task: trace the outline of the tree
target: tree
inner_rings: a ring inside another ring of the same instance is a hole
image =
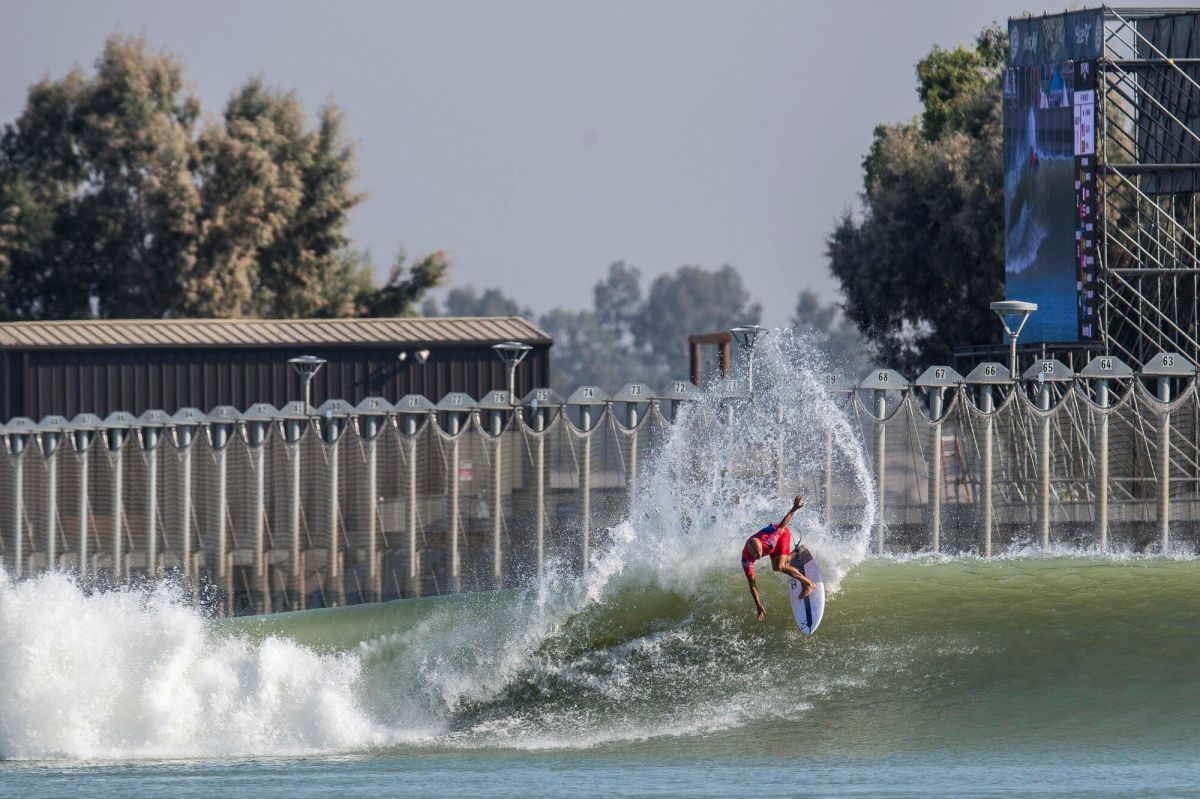
[[[856,326],[842,315],[835,303],[822,303],[815,293],[806,289],[799,294],[791,322],[793,330],[800,335],[809,336],[815,345],[833,362],[856,366],[869,364],[873,360],[874,354],[870,343],[863,338]]]
[[[402,252],[395,261],[385,284],[379,288],[368,287],[364,296],[360,295],[363,315],[375,317],[389,317],[414,316],[416,304],[427,291],[441,284],[444,280],[450,265],[445,253],[440,251],[417,261],[411,267],[405,268],[405,257]]]
[[[253,80],[231,104],[233,114],[246,107],[245,116],[258,122],[266,111],[266,123],[257,126],[279,137],[271,145],[277,149],[275,160],[285,168],[280,170],[283,186],[297,194],[297,201],[274,240],[259,252],[259,271],[255,310],[262,315],[304,317],[334,311],[324,304],[327,297],[352,292],[359,281],[353,271],[345,271],[342,253],[350,244],[345,232],[350,209],[361,201],[362,195],[353,191],[353,149],[343,139],[341,113],[328,104],[320,110],[317,131],[304,132],[301,106],[293,94],[271,94]],[[249,103],[242,99],[249,93]]]
[[[688,335],[725,330],[740,324],[757,324],[761,318],[761,305],[752,301],[740,275],[734,267],[726,265],[712,272],[697,266],[683,266],[674,273],[663,274],[652,283],[645,300],[634,318],[637,350],[645,356],[643,362],[655,380],[663,381],[688,374]]]
[[[628,351],[597,318],[592,310],[575,311],[557,308],[541,316],[538,324],[554,338],[552,387],[565,397],[580,385],[597,385],[609,391],[615,391],[627,383],[648,379],[638,362],[631,359]]]
[[[646,382],[656,387],[688,373],[688,334],[721,330],[744,322],[757,323],[761,315],[760,305],[751,302],[738,271],[729,265],[713,272],[696,266],[685,266],[657,278],[643,297],[639,270],[620,262],[610,265],[607,275],[593,286],[593,310],[577,312],[557,309],[542,316],[538,323],[555,338],[554,359],[557,389],[593,383],[613,392],[629,382]]]
[[[298,98],[251,79],[232,96],[221,119],[196,130],[201,106],[185,88],[182,66],[173,56],[152,50],[142,37],[110,36],[91,76],[76,69],[60,80],[44,80],[30,88],[24,113],[0,133],[0,314],[5,318],[240,316],[303,317],[410,311],[426,289],[444,277],[446,261],[440,253],[422,260],[407,277],[395,271],[385,286],[376,287],[368,256],[352,251],[346,232],[349,211],[362,199],[353,189],[354,153],[343,134],[341,114],[331,105],[321,108],[315,128],[309,130]]]
[[[480,294],[471,286],[453,288],[447,293],[444,304],[440,306],[435,299],[427,300],[421,309],[424,316],[484,317],[495,316],[511,316],[533,318],[533,312],[529,308],[521,306],[517,301],[506,295],[498,288],[487,288]]]
[[[181,66],[171,56],[150,51],[144,40],[115,36],[109,39],[91,80],[75,70],[61,81],[44,80],[31,88],[23,116],[5,128],[0,156],[0,194],[21,196],[19,205],[8,209],[24,246],[6,250],[5,295],[17,301],[5,309],[9,317],[143,316],[148,308],[172,308],[180,298],[179,270],[191,268],[195,258],[199,193],[189,170],[196,154],[192,133],[200,104],[184,88]]]
[[[1000,66],[1006,47],[1005,34],[995,25],[981,32],[972,49],[934,50],[918,64],[918,93],[925,107],[922,116],[909,123],[877,127],[872,147],[864,160],[864,190],[861,214],[845,213],[826,242],[832,272],[842,284],[846,314],[876,346],[883,360],[899,368],[914,368],[918,363],[948,359],[957,344],[988,341],[995,337],[987,303],[1003,296],[1003,201]]]
[[[658,277],[644,295],[640,269],[616,261],[593,287],[593,307],[589,310],[554,309],[539,317],[538,324],[555,339],[553,388],[566,393],[581,385],[596,385],[613,392],[630,382],[645,382],[657,387],[687,374],[688,334],[722,330],[741,323],[758,323],[762,308],[752,301],[737,270],[727,265],[713,271],[690,265]],[[421,309],[427,315],[512,315],[532,317],[532,313],[498,289],[488,289],[481,294],[469,286],[449,291],[443,307],[430,299]]]
[[[623,262],[612,263],[605,278],[595,284],[593,291],[593,305],[597,323],[606,330],[611,337],[632,347],[634,331],[643,302],[642,292],[640,283],[641,271],[635,267],[629,267]]]

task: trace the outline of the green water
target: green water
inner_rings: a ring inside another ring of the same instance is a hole
[[[1200,561],[1060,558],[867,561],[846,576],[816,636],[802,637],[790,618],[782,578],[763,577],[769,620],[759,625],[740,575],[713,577],[684,595],[628,581],[612,594],[562,614],[526,593],[447,597],[221,623],[218,634],[260,641],[279,636],[360,659],[363,669],[355,690],[367,716],[393,732],[392,738],[355,749],[290,757],[108,761],[11,761],[0,764],[0,794],[17,796],[130,796],[242,794],[261,796],[724,796],[786,792],[830,796],[1200,796]],[[530,632],[530,616],[545,618]]]

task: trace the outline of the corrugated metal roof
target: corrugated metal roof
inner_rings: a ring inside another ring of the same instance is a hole
[[[239,347],[272,346],[432,345],[489,344],[512,340],[533,344],[551,344],[550,335],[531,323],[518,317],[433,317],[425,318],[278,319],[244,319],[98,320],[0,323],[0,346],[19,349],[44,348]]]

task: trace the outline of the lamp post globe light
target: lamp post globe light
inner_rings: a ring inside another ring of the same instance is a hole
[[[315,376],[326,363],[325,359],[311,355],[304,355],[289,359],[288,362],[304,382],[304,392],[305,414],[311,413],[311,382]]]
[[[1030,315],[1039,309],[1036,303],[1012,300],[991,303],[990,307],[999,317],[1010,340],[1010,374],[1015,380],[1017,373],[1017,344],[1019,336]],[[1010,317],[1019,319],[1015,326],[1011,325],[1009,321]]]
[[[496,354],[508,367],[508,377],[507,388],[510,403],[515,404],[515,372],[518,365],[534,347],[521,342],[509,341],[493,345],[492,349]]]
[[[741,325],[730,329],[730,333],[737,342],[739,346],[747,355],[747,391],[748,395],[753,395],[753,372],[755,353],[758,342],[769,333],[768,329],[757,325]]]

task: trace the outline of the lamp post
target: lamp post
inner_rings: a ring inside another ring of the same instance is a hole
[[[758,341],[769,332],[766,328],[756,325],[741,325],[731,329],[730,332],[741,348],[747,355],[747,394],[753,396],[753,372],[755,352]]]
[[[1010,340],[1010,375],[1015,379],[1018,373],[1017,368],[1017,344],[1019,336],[1030,315],[1038,310],[1037,303],[1010,300],[990,303],[990,308],[998,315]],[[1009,317],[1019,317],[1020,321],[1014,328],[1009,322]]]
[[[493,345],[492,349],[496,354],[508,367],[508,378],[507,387],[510,403],[516,404],[515,383],[515,372],[518,365],[534,347],[521,342],[509,341]]]
[[[311,383],[313,379],[327,361],[317,356],[309,355],[304,355],[289,359],[288,362],[296,372],[304,381],[304,392],[305,414],[311,413]]]

